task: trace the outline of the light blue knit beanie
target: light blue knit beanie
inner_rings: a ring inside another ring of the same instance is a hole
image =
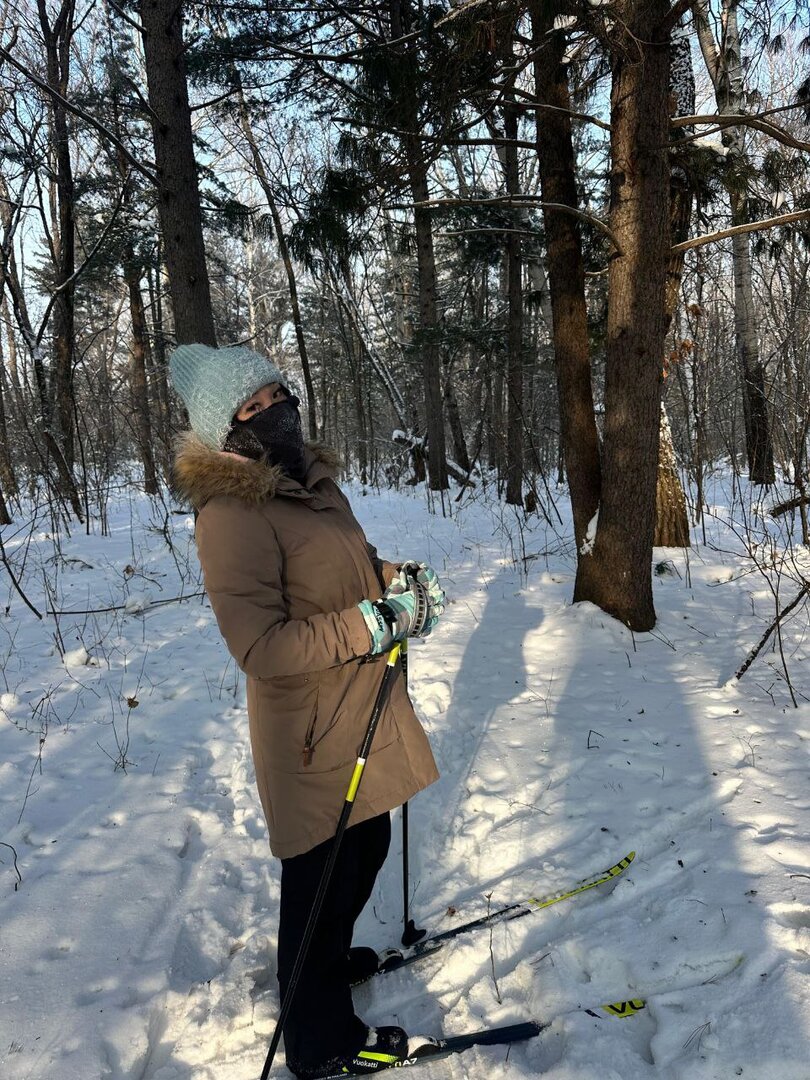
[[[269,359],[243,346],[233,346],[218,348],[196,343],[181,345],[173,351],[169,361],[170,374],[174,387],[187,408],[192,429],[204,443],[215,449],[222,450],[233,417],[240,406],[263,386],[276,381],[286,386],[286,381],[276,365]]]

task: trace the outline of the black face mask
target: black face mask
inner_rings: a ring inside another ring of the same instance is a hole
[[[305,479],[304,442],[297,397],[291,396],[285,400],[272,405],[245,421],[235,420],[223,446],[225,450],[258,460],[266,455],[269,462],[281,466],[289,476],[301,482]]]

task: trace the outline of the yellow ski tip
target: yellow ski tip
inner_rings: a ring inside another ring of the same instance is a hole
[[[601,1006],[601,1010],[609,1016],[616,1018],[626,1018],[634,1015],[646,1008],[646,1002],[642,999],[628,999],[630,1000],[605,1004]]]

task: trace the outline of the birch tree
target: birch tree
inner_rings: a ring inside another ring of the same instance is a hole
[[[754,297],[750,243],[748,233],[734,233],[731,239],[732,249],[736,351],[741,374],[747,455],[750,480],[757,484],[772,484],[774,480],[773,446],[765,383],[765,373],[759,347],[756,303]],[[719,114],[739,114],[747,111],[738,16],[738,0],[720,0],[719,33],[717,40],[712,29],[713,18],[709,0],[695,0],[694,19],[700,45],[714,89]],[[727,150],[730,180],[728,187],[732,226],[745,224],[748,220],[746,128],[742,126],[728,126],[723,129],[722,140]]]

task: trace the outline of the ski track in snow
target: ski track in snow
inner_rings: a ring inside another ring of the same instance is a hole
[[[478,501],[450,520],[427,515],[418,497],[386,492],[366,498],[355,488],[351,500],[369,535],[387,558],[421,557],[434,564],[451,599],[436,636],[410,646],[411,693],[434,747],[443,779],[411,803],[411,912],[418,924],[440,931],[502,904],[568,885],[635,850],[637,858],[608,895],[590,894],[453,941],[440,954],[356,990],[357,1009],[369,1023],[399,1022],[409,1030],[449,1034],[533,1017],[550,1027],[531,1043],[477,1049],[419,1068],[424,1079],[545,1077],[551,1080],[808,1080],[810,1000],[810,706],[793,707],[764,655],[739,684],[729,678],[770,617],[767,591],[757,577],[728,582],[739,562],[706,548],[661,552],[677,571],[655,578],[658,625],[650,635],[634,635],[589,604],[571,607],[571,545],[537,522],[525,539],[525,552],[558,550],[517,572],[523,552],[515,519]],[[275,945],[279,875],[268,851],[250,762],[243,678],[227,656],[206,601],[154,607],[151,602],[180,592],[176,563],[158,532],[129,526],[129,505],[121,503],[108,538],[77,536],[63,542],[61,559],[45,534],[35,534],[28,557],[57,573],[60,610],[128,604],[123,613],[59,618],[65,662],[53,646],[53,622],[38,624],[9,593],[12,613],[0,621],[0,840],[15,848],[23,882],[17,891],[10,850],[0,846],[0,1075],[6,1080],[251,1080],[259,1074],[276,1016]],[[380,948],[398,941],[402,908],[397,817],[392,852],[360,925],[358,939]],[[629,1020],[595,1019],[584,1009],[638,995],[648,999],[648,1009]],[[178,564],[190,557],[185,592],[198,590],[188,517],[172,521]],[[801,689],[805,645],[798,624],[785,632],[794,680]],[[125,733],[129,711],[128,769],[112,769]],[[288,1076],[279,1054],[272,1075]]]

